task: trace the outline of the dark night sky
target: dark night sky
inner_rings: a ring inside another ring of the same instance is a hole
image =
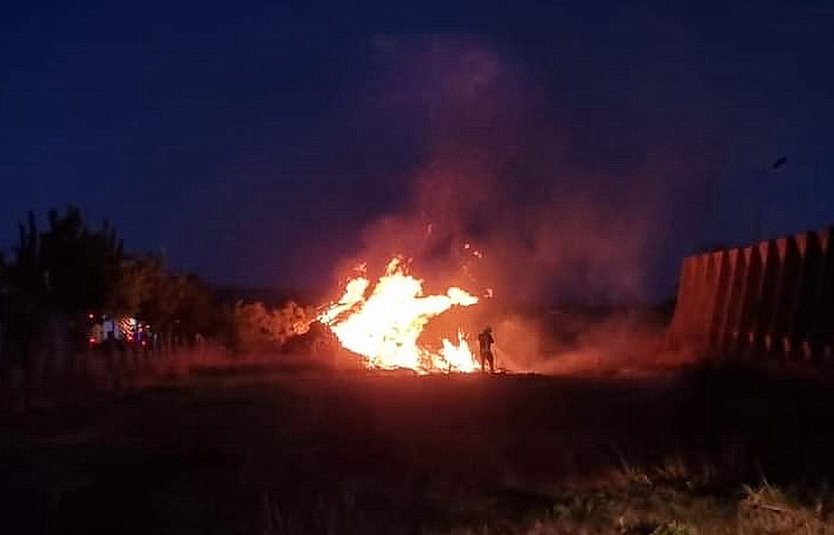
[[[440,38],[489,49],[536,87],[538,98],[567,140],[574,159],[602,171],[589,194],[610,197],[604,164],[610,168],[610,181],[619,180],[618,166],[630,165],[629,149],[655,154],[671,139],[695,148],[694,159],[666,162],[661,169],[670,176],[684,176],[703,161],[709,177],[691,183],[694,217],[664,216],[657,221],[660,236],[645,263],[652,296],[669,292],[680,255],[700,247],[748,240],[755,212],[761,214],[764,233],[774,235],[834,224],[834,4],[826,1],[660,2],[385,2],[358,4],[291,2],[181,2],[84,0],[71,2],[12,2],[0,18],[0,249],[13,247],[17,224],[31,208],[42,214],[50,207],[77,203],[93,221],[111,218],[131,250],[164,249],[174,267],[192,270],[215,282],[275,286],[315,286],[329,281],[337,262],[356,247],[359,231],[382,214],[404,206],[410,173],[420,166],[426,150],[425,109],[407,103],[380,111],[379,100],[410,93],[396,85],[414,83],[413,62],[401,80],[386,51],[403,43]],[[782,155],[788,163],[776,173],[767,170]],[[422,90],[432,91],[430,71]]]

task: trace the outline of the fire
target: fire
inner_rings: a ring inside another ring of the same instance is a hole
[[[458,287],[449,287],[444,295],[423,295],[423,281],[410,275],[403,260],[396,256],[388,264],[384,274],[373,286],[368,278],[359,276],[348,281],[342,297],[319,314],[317,319],[331,329],[343,347],[366,358],[366,365],[372,368],[388,369],[405,368],[424,373],[435,371],[473,372],[480,368],[471,351],[463,330],[458,330],[456,342],[443,338],[439,350],[433,350],[418,341],[429,320],[456,306],[467,307],[476,304],[479,299]]]

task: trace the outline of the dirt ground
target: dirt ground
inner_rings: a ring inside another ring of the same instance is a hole
[[[710,514],[725,515],[745,482],[768,481],[788,486],[824,484],[834,472],[834,394],[824,385],[723,372],[636,379],[553,377],[530,375],[416,376],[404,373],[334,372],[315,368],[263,364],[245,367],[204,368],[188,377],[127,393],[58,406],[43,404],[27,413],[4,413],[0,425],[0,449],[3,533],[515,533],[560,533],[554,515],[571,515],[588,504],[574,501],[594,489],[620,489],[622,496],[604,506],[609,510],[650,483],[716,501]],[[599,533],[666,533],[639,528],[611,524]]]

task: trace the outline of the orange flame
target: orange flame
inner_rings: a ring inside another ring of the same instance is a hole
[[[439,371],[473,372],[480,368],[466,341],[464,332],[459,329],[457,344],[443,338],[441,350],[433,351],[418,341],[428,321],[455,306],[473,306],[479,299],[459,287],[450,287],[444,295],[423,295],[423,281],[410,275],[402,259],[397,256],[388,263],[385,273],[372,287],[369,278],[360,276],[348,281],[343,296],[319,314],[317,319],[331,329],[343,347],[366,358],[367,367],[384,369],[408,368],[423,373]]]

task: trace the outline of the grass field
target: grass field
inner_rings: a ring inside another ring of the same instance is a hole
[[[313,367],[264,365],[201,369],[187,377],[126,393],[55,406],[43,403],[27,413],[4,413],[0,427],[2,533],[239,533],[243,534],[362,533],[617,533],[672,534],[695,533],[834,533],[827,522],[830,496],[827,485],[834,471],[834,392],[824,384],[733,369],[705,370],[649,379],[559,378],[532,375],[419,377],[395,373],[332,372]]]

